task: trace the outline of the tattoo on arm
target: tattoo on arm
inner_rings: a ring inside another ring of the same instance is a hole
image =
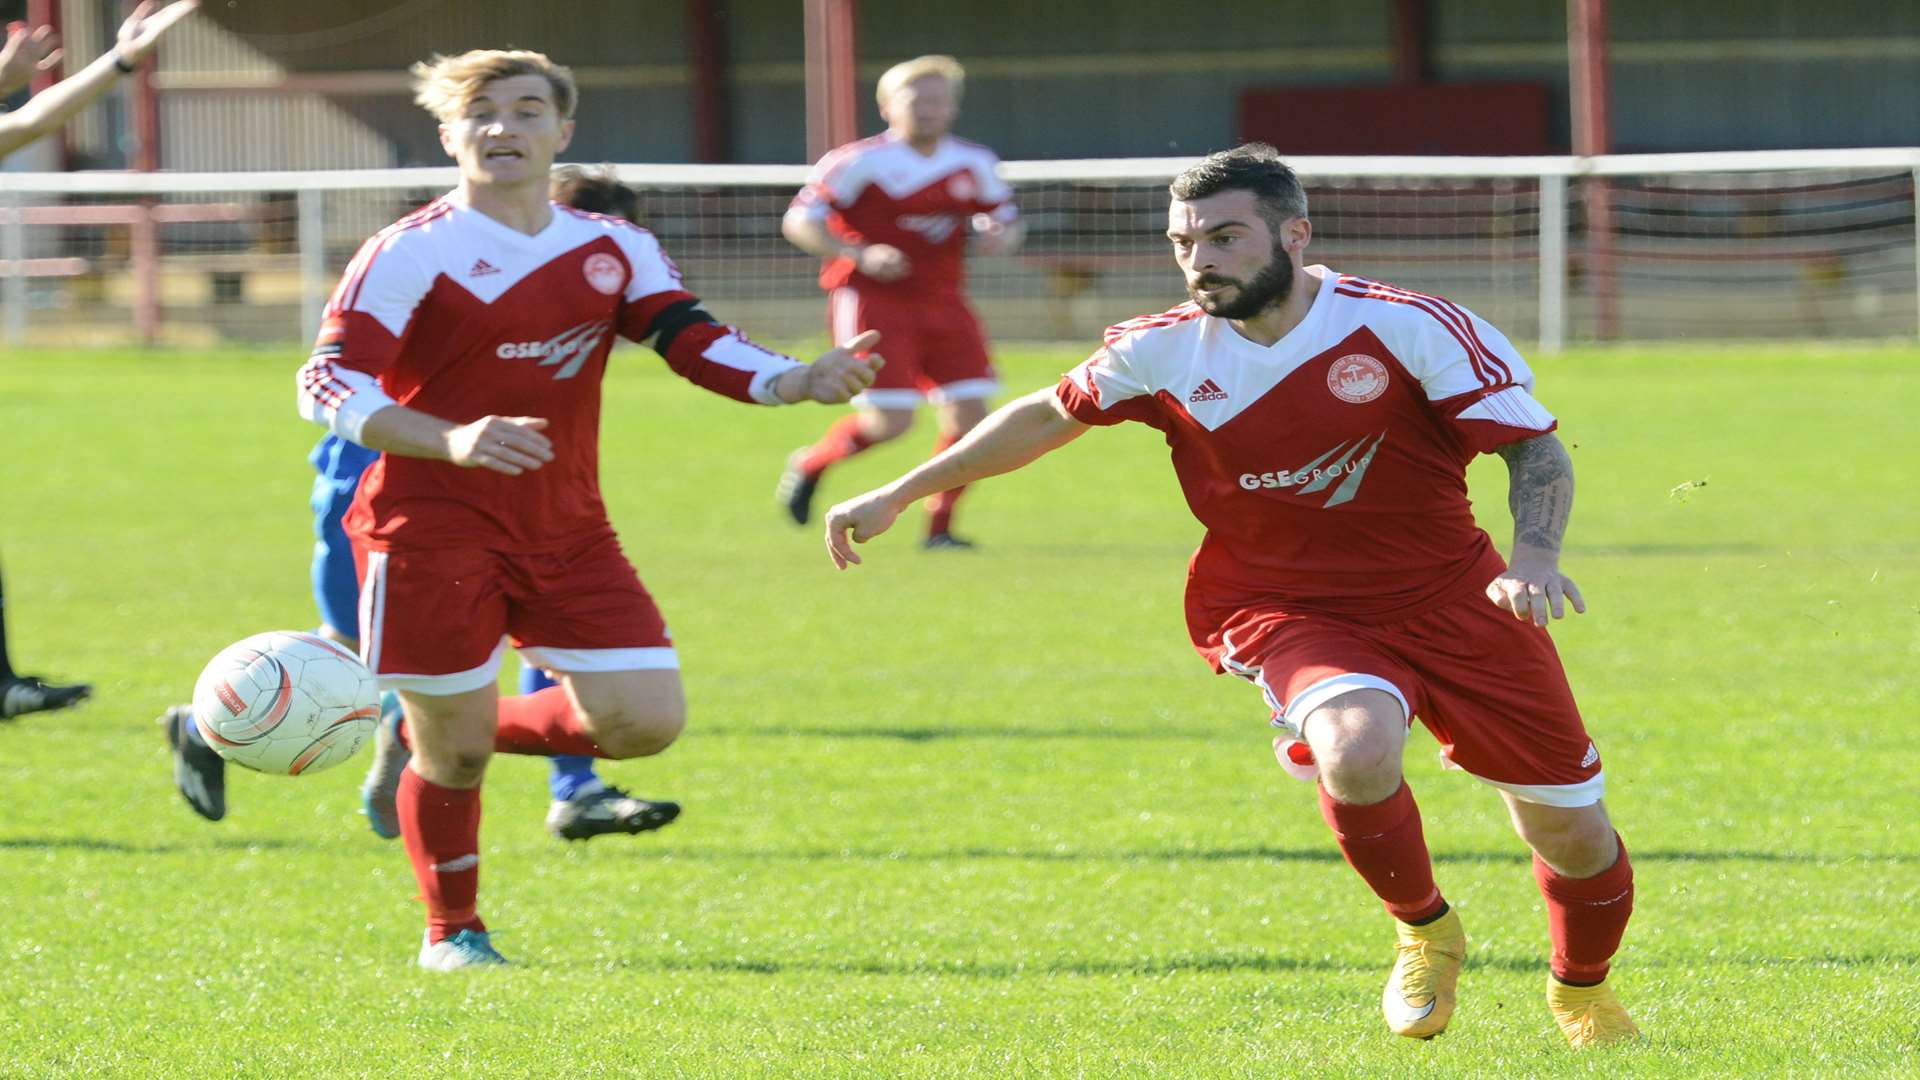
[[[1507,462],[1510,476],[1509,503],[1515,525],[1514,546],[1526,545],[1557,555],[1570,518],[1574,489],[1572,463],[1566,450],[1556,436],[1549,434],[1499,447],[1496,452]]]

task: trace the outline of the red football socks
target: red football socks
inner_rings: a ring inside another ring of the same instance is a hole
[[[1576,985],[1592,985],[1605,979],[1632,912],[1634,892],[1632,868],[1624,845],[1615,834],[1620,854],[1613,865],[1596,876],[1580,879],[1568,878],[1558,873],[1536,855],[1533,860],[1534,876],[1547,907],[1552,948],[1551,972],[1561,982]]]
[[[1435,883],[1419,812],[1409,787],[1403,782],[1393,795],[1378,804],[1360,805],[1338,802],[1320,785],[1319,803],[1323,818],[1332,830],[1346,860],[1382,901],[1387,911],[1402,922],[1418,923],[1440,913],[1445,903]]]
[[[816,479],[829,467],[837,462],[869,448],[873,443],[862,431],[859,413],[849,413],[839,418],[813,447],[809,449],[800,461],[800,469],[811,479]]]
[[[605,758],[606,754],[592,741],[580,724],[563,687],[551,686],[534,693],[501,697],[498,706],[498,724],[494,748],[496,752],[534,756],[578,755]],[[409,751],[413,749],[407,723],[403,719],[395,731],[399,740]]]
[[[478,835],[481,812],[480,789],[453,789],[434,784],[407,767],[402,773],[397,795],[397,813],[405,848],[426,906],[430,941],[440,941],[463,929],[486,930],[476,911],[479,866]]]
[[[503,753],[541,756],[576,755],[606,758],[607,754],[589,737],[580,723],[564,687],[552,686],[533,693],[504,697],[499,700],[495,751]]]
[[[966,484],[933,495],[925,501],[928,515],[928,535],[933,536],[950,532],[953,510],[962,493],[966,490]],[[942,434],[936,441],[934,452],[935,456],[946,450],[959,440],[960,436]]]

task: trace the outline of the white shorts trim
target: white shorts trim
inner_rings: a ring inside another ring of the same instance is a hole
[[[503,637],[488,659],[480,665],[466,671],[441,675],[429,675],[398,673],[376,673],[377,682],[381,690],[407,691],[432,696],[447,696],[473,691],[497,682],[507,641]]]
[[[1604,772],[1598,773],[1588,781],[1572,785],[1524,785],[1493,780],[1470,773],[1476,780],[1509,793],[1521,801],[1558,807],[1573,808],[1588,806],[1598,802],[1604,797]]]
[[[1374,689],[1388,693],[1396,699],[1402,709],[1404,721],[1410,723],[1412,718],[1410,706],[1404,693],[1394,683],[1379,676],[1361,673],[1345,673],[1314,683],[1296,695],[1279,718],[1283,720],[1296,732],[1300,731],[1304,720],[1315,710],[1338,696],[1360,689]]]
[[[565,673],[605,672],[635,670],[676,670],[680,667],[676,651],[672,646],[604,649],[572,649],[524,646],[518,650],[524,661],[550,671]]]
[[[967,400],[978,400],[994,396],[1000,392],[1001,384],[995,378],[975,378],[961,380],[937,386],[927,393],[927,400],[937,405]]]
[[[828,298],[830,332],[834,340],[830,344],[835,347],[857,336],[861,332],[859,295],[854,288],[843,286],[830,291]]]
[[[865,390],[850,399],[850,403],[858,408],[900,410],[910,410],[918,408],[925,396],[917,389],[882,388]]]
[[[369,669],[377,673],[381,650],[381,631],[385,610],[386,588],[386,553],[379,551],[368,552],[365,579],[362,583],[358,607],[360,658]]]

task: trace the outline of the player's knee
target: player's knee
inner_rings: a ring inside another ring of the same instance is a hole
[[[416,748],[413,769],[429,782],[441,786],[462,789],[478,786],[482,780],[492,753],[491,746],[453,746],[433,748]]]
[[[620,759],[651,756],[663,752],[675,741],[686,725],[685,702],[676,701],[626,701],[596,715],[588,716],[586,725],[596,743],[609,757]]]
[[[1314,711],[1306,718],[1303,729],[1323,776],[1342,788],[1385,788],[1380,797],[1390,795],[1400,780],[1402,751],[1405,739],[1405,720],[1396,699],[1382,691],[1364,690],[1338,696]]]
[[[482,778],[491,756],[491,748],[462,748],[452,755],[451,767],[461,781],[476,783]]]
[[[881,409],[862,413],[862,432],[871,443],[879,443],[902,437],[912,428],[914,421],[914,410]]]
[[[1580,808],[1553,808],[1553,813],[1538,809],[1524,815],[1522,838],[1547,864],[1565,876],[1578,879],[1594,876],[1608,870],[1618,858],[1619,846],[1616,835],[1604,813],[1597,806]]]

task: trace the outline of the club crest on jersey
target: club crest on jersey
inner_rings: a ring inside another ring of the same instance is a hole
[[[587,256],[582,270],[587,281],[595,290],[607,295],[613,295],[619,292],[625,280],[625,272],[619,260],[607,253],[601,252]]]
[[[965,201],[971,200],[975,196],[977,188],[973,179],[968,173],[961,173],[954,176],[948,181],[947,188],[949,194],[956,200]]]
[[[1329,389],[1334,396],[1345,402],[1359,404],[1374,400],[1386,391],[1388,380],[1388,373],[1384,363],[1369,355],[1356,353],[1341,357],[1330,366],[1327,379]]]

